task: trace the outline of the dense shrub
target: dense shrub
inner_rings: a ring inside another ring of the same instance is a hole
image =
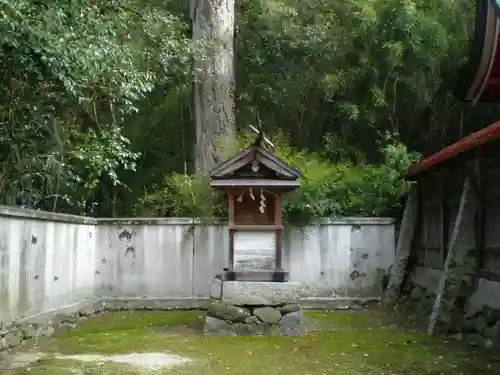
[[[301,171],[301,188],[285,196],[283,202],[284,222],[306,223],[319,218],[328,218],[348,216],[378,216],[390,214],[399,206],[401,198],[406,192],[409,183],[402,178],[402,173],[419,156],[408,152],[405,146],[398,142],[396,138],[388,135],[383,137],[378,146],[381,156],[381,164],[368,164],[358,158],[345,155],[334,163],[330,161],[329,155],[336,150],[329,150],[327,145],[325,155],[294,149],[283,134],[272,138],[276,148],[273,152],[284,161]],[[175,173],[167,176],[163,186],[156,186],[154,192],[146,192],[141,201],[139,214],[156,214],[168,216],[226,217],[227,213],[226,202],[222,195],[210,189],[207,178],[202,176],[189,176]],[[237,149],[244,149],[255,139],[255,134],[244,134],[239,136]],[[325,137],[327,143],[329,138]]]

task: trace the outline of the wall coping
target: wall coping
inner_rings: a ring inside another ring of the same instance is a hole
[[[186,217],[158,218],[97,218],[98,224],[119,225],[142,225],[146,224],[151,225],[197,225],[201,224],[212,225],[227,225],[227,221],[222,219],[208,218],[204,220]],[[359,217],[346,217],[334,219],[326,218],[315,221],[310,225],[392,225],[395,223],[395,219],[391,218],[385,218],[369,217],[365,218]]]
[[[71,223],[75,224],[104,225],[198,225],[202,224],[211,225],[227,225],[227,220],[209,218],[204,220],[186,217],[158,218],[143,218],[139,217],[135,218],[95,218],[65,214],[6,206],[0,206],[0,217],[13,217],[27,219],[50,221]],[[379,218],[375,217],[346,217],[342,218],[327,218],[318,220],[310,225],[393,225],[396,219],[384,217]]]
[[[214,218],[208,218],[203,220],[198,218],[180,217],[153,217],[149,218],[145,217],[134,217],[130,218],[97,218],[97,223],[101,225],[198,225],[202,224],[213,225],[227,225],[227,220],[220,219]]]
[[[86,224],[93,225],[97,224],[97,220],[94,218],[65,214],[29,209],[27,209],[16,207],[4,206],[0,205],[0,217],[15,217],[17,218],[28,219],[50,221],[70,223],[77,224]]]

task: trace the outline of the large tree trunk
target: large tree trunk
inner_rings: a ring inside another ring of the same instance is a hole
[[[197,172],[206,172],[222,161],[217,149],[217,144],[227,149],[233,144],[235,135],[235,121],[234,98],[235,83],[233,50],[234,36],[234,0],[191,0],[191,15],[193,23],[193,39],[202,41],[208,49],[208,54],[204,60],[196,60],[194,66],[195,72],[194,95],[194,115],[196,127],[195,161]]]

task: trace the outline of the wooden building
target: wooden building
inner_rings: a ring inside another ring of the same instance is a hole
[[[483,299],[496,299],[495,303],[500,304],[500,123],[495,123],[451,145],[413,165],[408,171],[406,177],[415,182],[409,193],[397,246],[395,260],[386,294],[386,304],[394,304],[399,297],[402,285],[417,274],[421,281],[429,276],[435,280],[423,280],[427,294],[426,303],[431,301],[428,331],[432,335],[438,327],[450,325],[449,317],[456,311],[471,315],[479,307],[469,304],[471,294],[478,292],[478,284],[488,285],[485,297],[481,297],[483,305],[490,302]],[[499,292],[495,298],[491,288]],[[475,305],[480,300],[475,296]],[[415,285],[415,279],[408,283]]]
[[[500,7],[500,0],[475,0],[476,4],[476,17],[473,41],[468,63],[464,68],[460,75],[461,78],[458,87],[458,96],[463,100],[475,103],[480,102],[497,102],[500,98]]]
[[[461,201],[467,176],[471,176],[478,198],[478,206],[475,218],[475,236],[467,246],[476,250],[480,277],[500,281],[500,123],[495,123],[453,144],[412,166],[408,172],[408,178],[417,182],[419,209],[409,265],[418,265],[436,269],[443,269]]]
[[[411,303],[418,302],[420,315],[428,318],[428,333],[432,334],[442,329],[461,331],[457,327],[462,326],[473,317],[494,306],[500,312],[500,226],[500,123],[495,123],[453,144],[413,165],[405,177],[415,182],[409,193],[402,222],[393,266],[385,296],[385,303],[390,306],[397,302],[404,284],[412,288]],[[462,100],[473,102],[500,102],[500,0],[476,0],[476,15],[474,39],[468,64],[460,74],[458,97]],[[500,345],[500,337],[487,337]],[[487,333],[481,328],[476,332],[481,335]],[[500,320],[496,323],[500,329]]]

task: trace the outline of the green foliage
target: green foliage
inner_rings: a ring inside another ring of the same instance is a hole
[[[141,199],[136,212],[141,215],[156,216],[190,217],[203,219],[210,217],[227,217],[227,204],[223,196],[209,188],[209,182],[205,177],[200,175],[188,176],[177,173],[173,173],[165,178],[164,185],[160,187],[154,186],[151,193],[146,192]]]
[[[195,138],[191,105],[192,59],[206,56],[190,38],[190,25],[184,2],[173,1],[115,0],[100,2],[93,0],[0,0],[2,19],[0,26],[0,203],[70,213],[106,216],[153,215],[224,216],[224,201],[199,178],[185,178],[193,172],[192,148]],[[305,0],[241,0],[236,3],[235,55],[237,124],[243,132],[259,117],[270,133],[289,135],[276,137],[277,153],[304,172],[303,189],[286,197],[285,214],[288,221],[305,221],[322,216],[393,214],[406,187],[399,174],[414,159],[410,149],[428,154],[499,118],[498,106],[471,106],[458,102],[451,93],[459,79],[459,70],[468,58],[474,18],[474,2],[447,0]],[[240,148],[254,138],[243,134],[237,143]],[[384,135],[397,134],[397,141]],[[236,151],[227,149],[227,157]]]
[[[407,192],[408,183],[402,178],[402,174],[411,163],[417,160],[418,154],[408,152],[406,147],[395,138],[387,136],[379,144],[379,151],[383,157],[385,162],[377,165],[364,163],[359,160],[351,160],[346,158],[333,164],[316,154],[307,152],[295,153],[293,149],[287,148],[276,152],[286,161],[300,170],[303,175],[300,189],[288,195],[284,201],[284,217],[287,222],[308,222],[313,219],[349,216],[380,216],[392,214],[395,209],[399,208],[401,197]]]
[[[461,105],[450,92],[458,82],[457,71],[468,58],[474,13],[474,2],[393,0],[358,0],[336,1],[322,0],[298,1],[243,0],[238,6],[239,16],[237,46],[239,51],[236,69],[239,77],[237,90],[239,123],[244,124],[254,120],[256,110],[264,122],[286,130],[297,147],[319,150],[323,147],[322,135],[329,133],[341,140],[342,144],[359,149],[369,159],[377,158],[378,152],[373,141],[380,132],[399,133],[404,144],[428,152],[433,151],[456,137]],[[469,111],[465,114],[476,124],[479,111]]]
[[[2,72],[0,91],[1,120],[0,125],[0,203],[90,214],[95,203],[95,194],[100,183],[120,185],[124,170],[135,170],[138,154],[131,151],[129,140],[122,135],[122,125],[126,117],[137,112],[137,100],[146,96],[159,82],[182,76],[187,79],[186,70],[194,49],[185,35],[186,25],[166,8],[169,4],[131,0],[117,0],[101,2],[91,0],[61,1],[7,0],[0,3],[2,17],[0,43],[0,65]]]
[[[388,134],[383,137],[379,143],[379,149],[385,161],[379,165],[367,164],[346,159],[333,164],[324,157],[312,152],[298,150],[292,147],[286,136],[279,134],[271,140],[277,146],[273,152],[284,161],[301,171],[301,188],[285,196],[283,202],[284,222],[307,223],[316,219],[344,216],[375,216],[384,215],[399,207],[400,199],[407,192],[408,184],[401,176],[408,166],[417,159],[418,155],[411,153],[395,137]],[[159,212],[163,215],[205,217],[217,216],[227,217],[226,201],[221,195],[211,191],[207,180],[199,175],[189,176],[175,173],[168,176],[162,188],[155,187],[152,193],[146,193],[141,200],[141,213],[148,214]],[[255,133],[243,133],[238,137],[237,148],[241,150],[250,145],[255,139]]]

